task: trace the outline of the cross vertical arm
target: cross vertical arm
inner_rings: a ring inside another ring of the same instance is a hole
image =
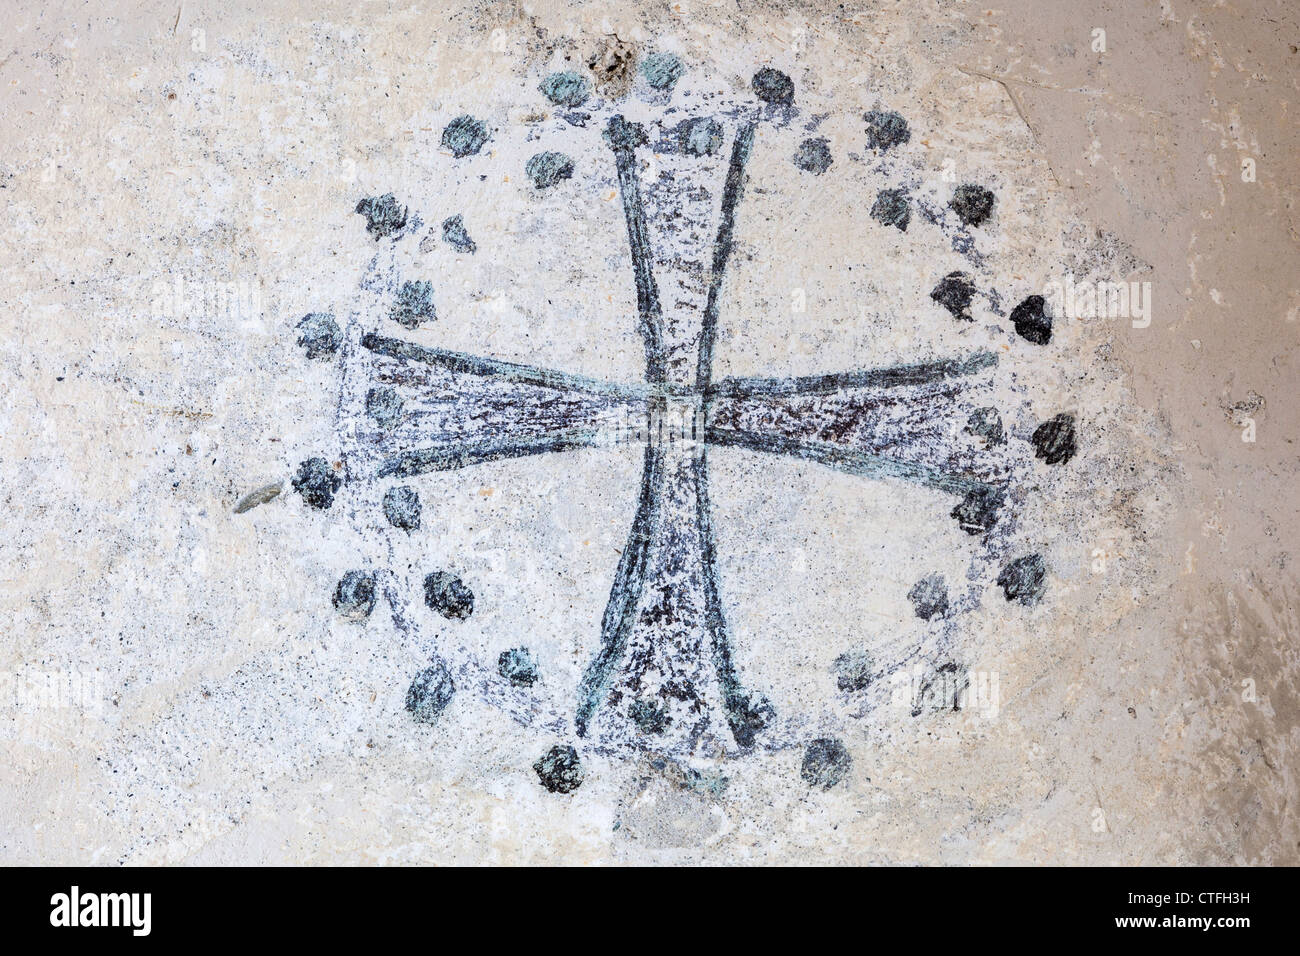
[[[664,477],[664,448],[654,443],[647,443],[644,454],[641,486],[635,517],[616,571],[610,597],[602,620],[600,649],[585,671],[579,687],[579,703],[575,718],[575,727],[579,736],[585,736],[593,715],[608,694],[613,677],[625,654],[645,585],[650,547],[658,529]]]
[[[713,666],[722,696],[722,702],[732,734],[738,745],[746,748],[753,745],[756,733],[770,722],[776,713],[764,697],[747,692],[741,682],[736,668],[720,592],[708,486],[706,449],[702,448],[694,464],[695,489],[701,550],[705,624],[709,635]]]
[[[644,133],[639,125],[627,122],[621,115],[609,119],[606,136],[614,152],[617,174],[628,233],[638,305],[639,329],[643,337],[646,359],[646,381],[656,383],[665,381],[663,338],[663,321],[658,290],[652,270],[652,251],[640,188],[635,149],[644,139]]]
[[[749,748],[773,712],[764,698],[746,693],[737,673],[722,606],[708,493],[706,447],[691,434],[667,435],[655,430],[649,435],[636,514],[618,566],[602,624],[601,645],[582,678],[575,723],[578,734],[587,737],[596,721],[626,722],[666,751],[690,752],[706,738],[732,737],[739,746]],[[692,178],[661,177],[652,188],[650,211],[660,231],[652,236],[637,172],[635,149],[646,138],[640,128],[617,117],[609,122],[607,140],[614,152],[622,194],[647,361],[647,381],[661,390],[649,400],[651,415],[687,411],[693,429],[710,372],[723,275],[732,249],[735,214],[754,131],[752,123],[741,128],[733,144],[721,202],[721,219],[713,243],[707,288],[692,283],[705,273],[702,251],[689,243],[698,233],[699,218],[690,226],[677,216],[679,192]],[[655,276],[656,263],[666,269],[671,311],[664,313]],[[698,190],[693,213],[697,217],[707,214],[707,191]]]
[[[751,122],[741,127],[734,141],[726,178],[721,206],[721,221],[715,242],[707,300],[702,323],[696,380],[696,387],[702,391],[710,387],[712,376],[713,349],[715,344],[722,283],[733,246],[736,209],[743,195],[744,170],[752,148],[755,124]]]

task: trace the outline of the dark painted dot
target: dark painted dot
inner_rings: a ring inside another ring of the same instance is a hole
[[[498,658],[498,673],[512,684],[516,686],[531,686],[538,680],[538,673],[536,663],[531,652],[527,648],[520,647],[503,651]]]
[[[609,119],[603,137],[610,147],[616,150],[633,149],[647,142],[648,137],[645,128],[642,124],[628,121],[623,116],[616,116]]]
[[[393,388],[379,386],[370,389],[367,393],[365,401],[366,414],[379,425],[384,428],[391,428],[400,421],[403,407],[403,400]]]
[[[376,600],[376,583],[374,574],[363,571],[356,570],[345,573],[338,583],[333,598],[333,605],[343,618],[354,621],[364,621],[373,610]]]
[[[931,574],[917,582],[909,592],[908,597],[912,603],[917,617],[926,621],[943,617],[949,612],[949,599],[948,590],[943,577],[938,574]]]
[[[685,72],[685,67],[679,57],[669,52],[655,52],[647,56],[641,64],[640,71],[651,88],[658,90],[667,90],[672,88]]]
[[[833,670],[839,690],[849,692],[865,690],[870,684],[874,676],[875,662],[866,650],[856,649],[847,652],[836,658],[833,664]]]
[[[681,122],[676,128],[679,146],[684,153],[699,157],[715,154],[722,146],[724,130],[720,123],[712,118],[702,117]]]
[[[749,747],[753,745],[757,733],[767,726],[775,716],[775,710],[766,697],[759,693],[749,694],[734,690],[726,692],[724,696],[730,728],[738,745],[742,747]]]
[[[470,254],[475,253],[477,247],[465,228],[462,215],[457,214],[443,221],[442,226],[443,239],[459,252]]]
[[[532,765],[543,787],[553,793],[569,793],[577,789],[583,782],[584,772],[576,750],[569,745],[558,745],[553,747]]]
[[[894,226],[905,232],[910,219],[910,203],[904,190],[892,189],[879,190],[870,212],[872,218],[887,226]]]
[[[342,342],[341,329],[332,315],[327,313],[309,313],[298,322],[296,328],[300,333],[296,343],[303,348],[308,359],[329,359],[336,353]]]
[[[437,319],[433,298],[433,290],[431,282],[425,280],[405,281],[400,288],[390,312],[390,318],[407,329],[415,329],[423,322]]]
[[[437,571],[426,576],[424,580],[425,604],[447,619],[465,620],[472,614],[474,607],[474,594],[459,578],[449,572]]]
[[[957,214],[960,220],[967,226],[978,226],[984,223],[990,216],[994,207],[995,195],[985,187],[973,184],[962,184],[956,188],[949,205]]]
[[[1039,426],[1032,435],[1031,442],[1035,448],[1036,456],[1050,465],[1062,464],[1069,461],[1076,453],[1076,433],[1074,416],[1067,414],[1059,414]]]
[[[396,236],[405,228],[408,218],[408,208],[398,204],[393,194],[389,193],[379,197],[369,197],[360,199],[354,211],[367,219],[366,231],[378,240],[385,237]]]
[[[789,76],[782,72],[769,67],[763,67],[756,72],[752,79],[752,87],[757,96],[766,102],[779,105],[788,105],[794,102],[794,85]]]
[[[793,159],[795,165],[801,170],[819,175],[825,172],[833,162],[827,138],[811,138],[803,141]]]
[[[383,514],[392,526],[407,531],[420,529],[422,508],[418,494],[413,487],[403,485],[390,488],[385,493],[382,503]]]
[[[1039,602],[1045,588],[1045,564],[1041,554],[1034,553],[1016,559],[1005,565],[1000,573],[996,583],[1003,588],[1007,601],[1018,601],[1025,606],[1031,606]]]
[[[662,702],[647,698],[641,698],[632,702],[629,708],[629,715],[640,731],[645,734],[653,735],[662,733],[667,727],[671,721],[666,709]]]
[[[554,104],[571,108],[580,106],[590,97],[591,86],[588,80],[577,72],[565,71],[551,74],[545,78],[539,86],[539,90]]]
[[[898,112],[873,110],[866,113],[863,118],[866,122],[866,146],[870,149],[885,151],[910,140],[911,133],[907,121]]]
[[[572,177],[574,166],[573,160],[564,153],[548,151],[536,154],[529,159],[525,166],[525,173],[533,182],[536,189],[546,189]]]
[[[292,480],[292,486],[300,494],[307,505],[318,510],[328,509],[332,505],[335,495],[343,483],[341,478],[324,458],[314,457],[301,462]]]
[[[438,661],[418,673],[410,685],[406,696],[405,707],[417,721],[432,724],[444,710],[454,695],[455,687],[451,676],[444,663]]]
[[[851,757],[841,741],[834,738],[819,738],[812,741],[807,747],[801,766],[801,777],[809,786],[825,790],[829,790],[842,781],[850,770],[852,763]]]
[[[1003,441],[1004,433],[1002,421],[998,410],[993,407],[982,407],[976,409],[970,414],[965,430],[969,433],[984,439],[987,445],[991,447],[999,444]]]
[[[459,158],[478,153],[487,140],[488,132],[485,123],[468,115],[462,115],[452,120],[444,129],[441,139],[442,146],[451,151],[454,157]]]
[[[1049,343],[1052,333],[1052,317],[1047,314],[1045,298],[1040,295],[1029,295],[1012,310],[1010,319],[1017,333],[1029,342],[1040,345]]]
[[[1003,494],[995,489],[989,488],[978,488],[967,492],[962,502],[955,507],[950,514],[957,519],[960,528],[971,535],[978,535],[987,532],[996,524],[999,510],[1004,500]]]
[[[930,294],[931,299],[946,309],[954,318],[964,321],[973,321],[970,309],[975,289],[971,275],[964,272],[956,271],[948,274],[937,284]]]

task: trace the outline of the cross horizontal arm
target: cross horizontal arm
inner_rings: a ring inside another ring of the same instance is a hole
[[[790,456],[816,462],[844,472],[875,479],[897,478],[963,496],[973,491],[991,490],[996,486],[963,474],[944,471],[924,464],[824,442],[791,439],[786,437],[743,430],[705,427],[706,442],[716,445],[744,448],[749,450]]]
[[[997,355],[986,350],[963,357],[933,362],[794,378],[729,378],[716,383],[705,396],[705,438],[708,443],[800,458],[864,477],[901,479],[955,495],[990,491],[1007,479],[1009,464],[1001,449],[995,449],[967,427],[975,410],[992,402],[991,380],[985,373],[997,366]]]
[[[643,384],[620,384],[549,369],[477,356],[466,353],[423,346],[400,339],[368,333],[362,339],[362,346],[378,355],[401,360],[407,360],[443,368],[451,372],[571,392],[578,392],[624,399],[644,398],[651,393],[650,387]]]
[[[368,358],[363,384],[351,396],[360,413],[349,417],[355,423],[351,459],[362,470],[380,477],[406,477],[432,471],[447,471],[482,463],[610,444],[621,440],[645,421],[648,402],[657,389],[645,384],[622,385],[544,368],[422,346],[369,332],[360,342]]]
[[[919,364],[905,364],[874,369],[789,378],[725,378],[708,389],[709,397],[745,398],[827,394],[857,389],[895,388],[924,385],[980,372],[995,367],[998,359],[994,352],[982,351],[967,357]]]
[[[498,440],[486,439],[470,442],[459,442],[449,445],[435,445],[397,453],[384,459],[378,467],[377,477],[407,477],[434,471],[455,470],[472,465],[514,458],[600,446],[609,444],[609,432],[596,429],[576,429],[556,434],[531,435],[513,439]]]

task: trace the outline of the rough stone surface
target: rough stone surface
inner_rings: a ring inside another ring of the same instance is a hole
[[[261,505],[270,502],[279,496],[283,489],[283,482],[277,482],[262,486],[251,491],[237,502],[233,509],[235,514],[241,514]]]

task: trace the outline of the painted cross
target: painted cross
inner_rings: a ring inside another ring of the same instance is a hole
[[[723,606],[708,492],[708,450],[716,445],[801,458],[857,475],[919,483],[959,500],[953,513],[982,532],[993,522],[1007,474],[1005,462],[965,427],[997,359],[987,350],[944,361],[789,379],[748,378],[713,380],[713,357],[727,271],[755,128],[755,115],[742,116],[717,162],[690,149],[688,138],[674,133],[653,145],[657,154],[675,154],[679,162],[643,188],[636,151],[648,141],[645,128],[618,115],[609,119],[604,138],[612,150],[627,228],[646,371],[642,384],[616,384],[514,363],[433,348],[369,332],[360,341],[371,360],[367,406],[372,412],[357,436],[362,468],[385,480],[514,458],[608,444],[633,438],[645,444],[636,511],[601,624],[601,646],[582,676],[573,723],[578,736],[613,740],[639,737],[658,750],[688,754],[704,740],[722,741],[725,749],[749,748],[774,713],[768,700],[747,688],[737,668]],[[709,119],[714,138],[724,135],[721,124]],[[373,414],[373,408],[402,410],[400,415]]]
[[[344,376],[339,412],[345,447],[343,471],[365,499],[350,515],[381,509],[390,526],[410,531],[420,527],[419,493],[404,479],[508,459],[637,441],[645,446],[636,509],[601,622],[599,647],[582,674],[571,716],[550,714],[544,726],[607,752],[639,748],[676,756],[743,752],[757,745],[787,746],[807,730],[778,733],[773,705],[742,678],[727,624],[709,494],[709,454],[719,448],[799,459],[866,478],[913,483],[932,491],[962,529],[977,540],[966,591],[951,598],[939,575],[920,580],[909,594],[918,617],[950,635],[953,615],[979,607],[979,571],[1010,542],[1027,465],[1013,450],[993,396],[997,354],[983,349],[937,361],[792,378],[714,378],[713,365],[726,277],[758,121],[769,116],[786,125],[794,115],[792,82],[766,67],[754,76],[753,89],[764,105],[727,103],[715,93],[695,93],[715,114],[647,127],[611,110],[604,128],[624,210],[645,366],[644,382],[618,383],[421,345],[361,328],[355,314],[345,334],[328,314],[311,314],[298,325],[308,357],[343,356]],[[927,220],[952,233],[952,247],[978,263],[969,229],[988,220],[996,197],[978,183],[956,186],[948,209],[919,207]],[[405,705],[417,720],[434,721],[453,697],[457,679],[437,653],[409,688]],[[479,684],[485,695],[529,723],[537,712],[535,701],[507,702],[502,686],[531,687],[538,675],[528,650],[503,653],[497,671],[504,685]],[[997,581],[1008,600],[1032,606],[1042,593],[1046,568],[1040,555],[1030,552],[1003,565]],[[453,572],[435,571],[424,578],[425,603],[448,619],[463,620],[473,613],[474,594]],[[850,758],[839,740],[819,737],[808,744],[801,773],[811,786],[831,787],[843,777]],[[540,86],[569,126],[586,126],[593,114],[578,111],[592,92],[584,77],[561,72]],[[308,505],[328,509],[342,482],[336,468],[320,457],[302,463],[293,483]],[[373,609],[381,585],[374,572],[353,571],[340,580],[333,602],[342,614],[361,620]],[[1057,414],[1027,439],[1047,465],[1062,464],[1075,454],[1074,418]],[[533,766],[546,788],[565,793],[582,783],[579,754],[568,745],[555,747]],[[408,212],[389,195],[358,203],[374,239],[403,236]],[[1050,341],[1052,328],[1042,297],[1030,295],[1009,316],[1018,336],[1037,347]],[[971,322],[971,276],[955,271],[943,277],[930,296],[960,323]],[[490,135],[485,123],[464,115],[447,124],[441,143],[456,158],[478,153]],[[428,282],[405,282],[390,317],[409,329],[434,315]],[[896,112],[868,112],[868,147],[883,152],[909,140],[909,126]],[[573,174],[570,157],[549,151],[532,156],[524,170],[540,190]],[[653,97],[666,104],[682,68],[676,58],[655,54],[643,66]],[[884,227],[906,229],[910,206],[905,190],[883,189],[870,213]],[[800,169],[820,175],[832,162],[825,139],[808,139],[793,160]],[[885,671],[867,672],[860,663],[837,679],[842,691],[876,690]],[[461,215],[443,222],[443,238],[461,252],[475,251]],[[392,575],[382,585],[400,630],[412,629]],[[270,499],[279,488],[272,485],[246,496],[238,511]],[[1001,316],[997,294],[990,292],[990,311]]]

